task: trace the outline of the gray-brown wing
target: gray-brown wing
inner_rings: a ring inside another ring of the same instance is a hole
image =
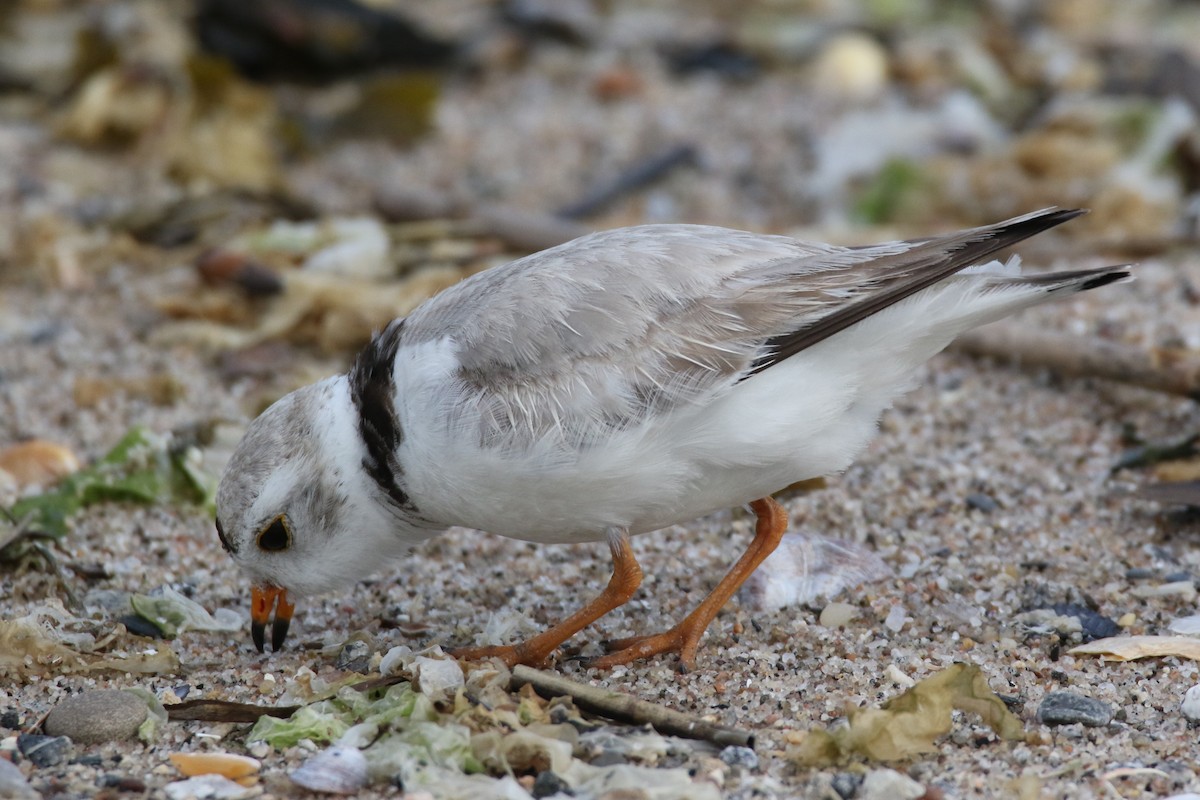
[[[1076,212],[1049,210],[995,225],[932,239],[846,248],[702,226],[650,226],[602,232],[484,272],[440,294],[409,316],[403,335],[406,342],[450,338],[457,346],[462,391],[456,396],[480,415],[482,441],[492,443],[556,434],[575,446],[604,432],[637,424],[647,415],[718,392],[1009,245],[1074,216]]]

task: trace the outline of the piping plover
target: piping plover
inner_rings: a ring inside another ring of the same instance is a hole
[[[642,577],[628,538],[746,502],[757,516],[756,534],[742,557],[696,610],[666,633],[618,641],[591,665],[610,666],[661,653],[678,652],[682,668],[693,667],[698,641],[717,612],[777,544],[787,526],[787,515],[769,495],[795,482],[845,469],[872,436],[880,413],[915,379],[919,366],[964,331],[1041,302],[1126,279],[1125,266],[1023,276],[1016,261],[987,261],[994,252],[1084,213],[1076,210],[1046,209],[1000,223],[932,238],[850,248],[705,226],[653,225],[600,232],[475,275],[439,294],[374,337],[348,372],[292,392],[253,421],[220,480],[217,525],[222,544],[253,580],[252,633],[259,650],[273,612],[273,648],[283,644],[293,609],[289,596],[335,591],[363,578],[450,526],[464,526],[540,543],[607,541],[614,560],[613,577],[600,595],[566,620],[521,644],[456,651],[465,658],[499,657],[508,664],[543,664],[566,639],[631,598]]]

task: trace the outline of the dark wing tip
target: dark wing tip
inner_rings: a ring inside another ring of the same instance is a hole
[[[1088,209],[1075,208],[1065,209],[1051,207],[982,228],[991,234],[988,238],[1011,239],[1012,244],[1089,213]]]
[[[1122,269],[1118,269],[1092,277],[1080,285],[1080,291],[1085,291],[1105,286],[1114,283],[1126,281],[1132,278],[1132,272],[1127,268]]]

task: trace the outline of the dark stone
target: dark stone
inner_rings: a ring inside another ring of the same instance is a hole
[[[1062,725],[1078,723],[1091,727],[1104,727],[1113,719],[1113,709],[1105,702],[1066,691],[1050,692],[1038,707],[1037,714],[1039,721],[1046,725]]]
[[[552,771],[546,770],[538,774],[532,787],[531,792],[534,798],[546,798],[558,795],[574,796],[574,793],[565,780]]]
[[[73,748],[71,740],[64,736],[51,736],[32,734],[19,734],[17,738],[18,751],[37,767],[42,768],[54,766],[66,762],[70,756]]]
[[[839,773],[833,777],[831,784],[833,789],[844,800],[850,800],[856,796],[864,780],[864,775],[849,773]]]
[[[145,782],[137,777],[113,774],[105,774],[98,779],[97,783],[97,787],[103,789],[114,789],[121,792],[144,793],[147,788]]]
[[[985,493],[975,492],[967,495],[964,499],[968,507],[979,510],[984,513],[989,513],[998,509],[998,503],[991,497]]]
[[[15,731],[21,727],[21,717],[19,712],[9,708],[0,714],[0,727]]]
[[[590,762],[590,764],[597,767],[618,765],[627,763],[626,757],[621,753],[615,750],[607,749],[602,749]]]
[[[1111,637],[1120,633],[1120,629],[1116,622],[1082,605],[1074,603],[1057,603],[1050,608],[1060,616],[1077,618],[1080,623],[1084,642]]]
[[[1166,575],[1162,578],[1164,583],[1171,583],[1189,581],[1193,581],[1193,576],[1187,571],[1177,571]]]
[[[759,760],[757,755],[754,750],[748,747],[734,746],[727,746],[719,754],[719,758],[725,763],[730,766],[737,767],[748,770],[756,770],[759,765]]]
[[[1155,570],[1150,568],[1138,567],[1127,569],[1125,575],[1125,579],[1132,581],[1149,579],[1155,577]]]
[[[135,635],[149,638],[160,639],[164,638],[162,630],[158,626],[141,616],[136,614],[127,614],[119,617],[116,621],[124,626],[129,633]]]
[[[84,755],[72,760],[71,763],[90,767],[100,767],[103,763],[103,756],[92,754],[90,755]]]

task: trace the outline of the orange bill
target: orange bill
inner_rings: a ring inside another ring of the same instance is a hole
[[[272,624],[272,649],[279,652],[285,640],[294,611],[294,605],[288,601],[286,590],[271,585],[254,585],[252,589],[252,621],[251,630],[254,643],[259,652],[264,651],[266,625],[274,613]]]

